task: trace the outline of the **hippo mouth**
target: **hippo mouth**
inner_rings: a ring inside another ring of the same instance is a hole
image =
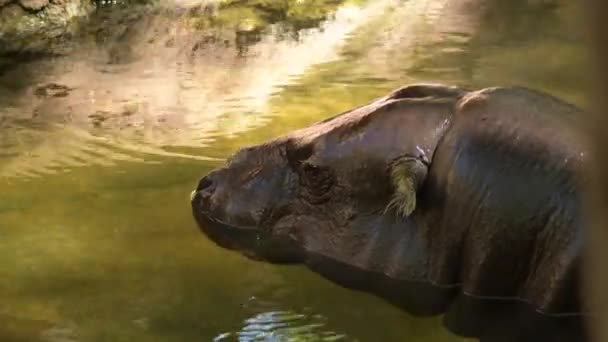
[[[205,235],[222,247],[233,250],[241,250],[247,246],[251,246],[259,237],[258,231],[253,227],[230,224],[219,218],[213,215],[211,211],[205,209],[202,203],[200,193],[195,189],[190,195],[191,206],[193,215],[200,228]]]
[[[214,216],[210,211],[205,210],[197,191],[191,192],[191,202],[192,212],[200,230],[213,242],[219,246],[226,249],[236,251],[248,258],[252,260],[260,261],[279,264],[287,264],[302,263],[304,258],[302,250],[289,241],[270,236],[265,228],[259,227],[232,224]]]

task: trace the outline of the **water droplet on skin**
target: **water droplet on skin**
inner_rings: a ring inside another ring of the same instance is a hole
[[[422,159],[423,162],[428,164],[429,162],[429,161],[425,152],[421,147],[417,145],[416,147],[417,151],[421,154],[418,157]]]

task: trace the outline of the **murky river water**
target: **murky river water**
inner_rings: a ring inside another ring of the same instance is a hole
[[[580,17],[575,1],[491,0],[376,0],[343,3],[328,19],[300,31],[288,30],[280,21],[257,34],[239,26],[239,35],[209,34],[215,26],[195,32],[189,15],[175,17],[160,11],[116,22],[112,13],[100,12],[95,19],[99,27],[67,55],[5,66],[0,73],[0,341],[8,341],[382,341],[460,341],[441,326],[440,318],[415,318],[370,295],[339,288],[302,267],[269,265],[255,262],[215,246],[200,234],[191,216],[188,195],[199,177],[241,146],[266,140],[365,102],[403,84],[421,81],[444,82],[469,87],[518,84],[540,89],[583,106],[586,59]],[[245,9],[232,11],[240,26],[248,26]]]

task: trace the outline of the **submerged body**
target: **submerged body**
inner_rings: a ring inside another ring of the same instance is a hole
[[[579,341],[587,339],[580,319],[584,311],[579,298],[579,277],[584,240],[581,207],[582,168],[585,156],[578,109],[549,96],[522,88],[492,88],[474,91],[439,85],[412,85],[396,90],[387,96],[262,145],[245,149],[233,157],[226,167],[214,171],[201,180],[192,200],[193,212],[203,231],[220,245],[242,251],[248,256],[272,262],[300,262],[342,285],[375,293],[411,312],[422,315],[445,314],[446,325],[456,333],[489,341]]]

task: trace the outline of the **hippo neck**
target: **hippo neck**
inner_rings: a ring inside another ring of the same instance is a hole
[[[362,218],[353,229],[357,237],[349,241],[358,241],[356,245],[336,246],[337,254],[330,251],[308,251],[306,263],[308,267],[326,278],[343,286],[374,293],[411,313],[423,315],[431,315],[443,313],[458,287],[455,285],[434,283],[429,280],[428,265],[430,256],[428,252],[429,242],[426,238],[424,215],[416,213],[409,218],[399,219],[390,214],[372,218]]]
[[[310,234],[305,244],[307,252],[313,258],[331,260],[337,264],[346,264],[363,272],[382,274],[392,279],[419,282],[428,282],[427,265],[429,259],[427,234],[423,215],[416,212],[409,218],[402,218],[390,213],[379,216],[364,216],[359,218],[351,225],[340,232],[341,236],[331,248],[320,250],[315,247],[320,246],[325,246],[327,244],[315,241],[315,234]]]

